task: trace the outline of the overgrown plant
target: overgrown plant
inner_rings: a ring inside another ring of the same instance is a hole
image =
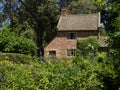
[[[29,90],[71,90],[110,90],[110,88],[115,84],[112,84],[115,77],[115,75],[112,64],[107,64],[104,62],[97,62],[97,60],[90,61],[81,57],[75,57],[72,62],[68,63],[68,62],[63,60],[59,61],[58,60],[54,60],[48,63],[42,62],[43,61],[35,62],[28,61],[30,62],[25,64],[19,63],[15,63],[13,60],[12,62],[7,60],[0,61],[0,89],[3,90],[9,90],[7,89],[14,90],[22,90],[20,89]],[[103,59],[105,60],[104,57]]]
[[[34,55],[36,53],[36,49],[37,47],[35,43],[35,42],[30,39],[25,38],[21,36],[21,37],[16,36],[15,33],[11,32],[10,33],[10,29],[11,28],[8,27],[4,28],[4,29],[0,31],[0,52],[18,53],[26,54],[30,54]]]
[[[77,56],[81,56],[80,55],[84,57],[91,56],[95,56],[97,52],[98,48],[98,40],[96,36],[90,36],[85,38],[79,39],[78,38],[77,45]]]

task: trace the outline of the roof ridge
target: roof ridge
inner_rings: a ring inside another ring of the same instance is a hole
[[[77,16],[84,15],[82,16],[87,15],[98,15],[98,13],[92,13],[88,14],[68,14],[68,16],[71,15],[71,16],[74,15],[72,16],[77,15]]]

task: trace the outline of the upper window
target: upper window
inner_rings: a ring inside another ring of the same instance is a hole
[[[76,39],[77,35],[75,32],[71,32],[67,33],[67,39]]]

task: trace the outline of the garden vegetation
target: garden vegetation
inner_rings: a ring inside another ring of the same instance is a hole
[[[10,58],[1,59],[0,62],[0,90],[22,90],[20,89],[27,90],[70,90],[110,90],[112,87],[113,89],[112,90],[114,90],[116,84],[113,82],[116,80],[116,76],[114,70],[113,65],[109,63],[106,60],[106,56],[103,54],[101,54],[97,56],[96,57],[93,61],[87,60],[89,59],[84,59],[81,57],[76,57],[71,60],[64,60],[66,59],[58,60],[52,59],[45,62],[46,61],[39,61],[37,58],[33,59],[30,60],[30,57],[27,58],[29,58],[29,62],[26,57],[27,63],[26,61],[25,63],[23,58],[23,62],[17,61],[11,61]],[[8,56],[6,53],[6,57]]]
[[[120,37],[120,0],[70,0],[69,3],[64,3],[66,0],[62,0],[56,4],[56,0],[0,0],[0,90],[120,90],[120,43],[119,45]],[[44,60],[37,56],[40,52],[43,57],[43,49],[46,44],[55,36],[56,32],[56,27],[58,22],[58,18],[60,14],[60,10],[62,6],[68,6],[68,12],[76,14],[91,13],[101,12],[101,21],[103,25],[100,29],[101,33],[108,38],[106,42],[108,46],[107,49],[109,50],[106,52],[101,52],[103,53],[98,52],[98,45],[97,38],[92,36],[83,39],[78,41],[77,46],[77,55],[69,60],[65,59],[45,58]]]

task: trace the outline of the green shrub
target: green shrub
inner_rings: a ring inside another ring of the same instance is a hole
[[[0,31],[0,51],[3,52],[15,53],[30,54],[36,54],[36,50],[37,46],[36,46],[35,42],[32,41],[32,40],[24,38],[25,37],[20,37],[14,36],[16,35],[8,30],[10,29],[5,30],[7,29],[4,30],[4,29]]]
[[[81,56],[80,55],[84,57],[87,57],[89,55],[94,56],[96,54],[98,46],[98,40],[96,36],[90,36],[82,39],[78,39],[77,44],[77,56]]]
[[[111,87],[112,89],[113,90],[118,90],[112,88],[114,84],[111,84],[114,82],[115,74],[114,70],[112,65],[104,63],[105,62],[98,63],[97,60],[90,61],[86,59],[79,57],[75,57],[72,62],[65,61],[65,60],[61,61],[57,60],[53,60],[48,63],[42,62],[42,61],[38,63],[39,62],[32,62],[25,64],[20,63],[16,63],[6,60],[1,60],[0,63],[0,76],[1,74],[0,81],[0,90],[107,90],[105,89],[110,90]]]
[[[98,62],[105,62],[107,58],[107,53],[103,52],[102,53],[98,53],[96,57]]]
[[[33,58],[31,55],[20,54],[14,53],[0,53],[0,61],[5,60],[14,61],[12,62],[19,63],[23,63],[23,64],[27,63],[27,64],[35,60]]]
[[[28,90],[32,89],[30,90],[35,90],[36,86],[35,88],[34,81],[34,79],[32,77],[32,73],[30,68],[29,65],[16,64],[8,61],[0,61],[0,73],[2,73],[3,82],[2,80],[0,87],[1,85],[0,90],[22,90],[20,89],[24,90]]]

